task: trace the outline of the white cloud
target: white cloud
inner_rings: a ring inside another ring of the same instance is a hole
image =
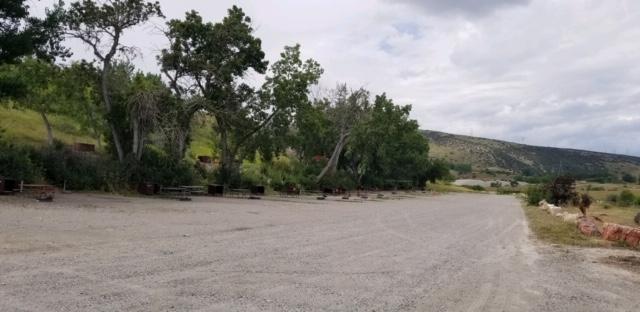
[[[186,10],[198,10],[206,20],[219,21],[229,6],[239,4],[251,18],[269,59],[274,62],[284,45],[301,43],[304,55],[316,59],[325,69],[322,86],[330,89],[337,82],[345,82],[355,88],[363,86],[378,94],[385,92],[399,104],[413,104],[413,117],[419,120],[423,128],[551,146],[580,148],[640,155],[640,145],[634,146],[640,136],[640,125],[637,118],[640,104],[640,2],[581,0],[569,1],[447,0],[397,1],[380,0],[346,1],[164,1],[160,2],[168,18],[181,18]],[[148,25],[126,36],[126,42],[140,46],[143,58],[135,60],[143,70],[156,71],[155,56],[166,41]],[[42,9],[48,1],[33,3]],[[259,81],[260,77],[249,77],[249,80]],[[162,26],[163,21],[155,21],[157,26]]]

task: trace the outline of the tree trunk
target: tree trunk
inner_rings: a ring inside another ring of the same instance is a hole
[[[327,175],[334,175],[337,170],[338,161],[344,147],[346,143],[348,137],[348,133],[342,133],[328,162],[316,179],[316,182],[318,182]]]
[[[140,132],[139,121],[134,117],[132,121],[132,126],[131,124],[133,138],[132,147],[131,151],[132,151],[136,160],[139,160],[139,156],[138,154],[141,136]]]
[[[221,148],[220,171],[221,175],[220,176],[222,184],[228,185],[232,185],[239,182],[237,178],[239,174],[240,167],[238,161],[237,163],[235,157],[238,151],[237,145],[235,149],[231,147],[230,139],[228,134],[228,130],[221,127],[219,130],[221,139],[220,142]]]
[[[52,127],[45,113],[44,112],[40,112],[42,118],[46,129],[47,131],[47,142],[49,146],[53,146],[54,142],[54,138],[52,130]]]
[[[109,124],[110,129],[112,133],[113,142],[120,162],[124,162],[124,152],[121,144],[119,135],[116,128],[111,120],[111,116],[112,107],[109,95],[108,84],[108,77],[111,66],[110,63],[111,59],[105,59],[103,62],[103,67],[101,77],[101,85],[103,100],[105,106],[105,110],[108,116],[107,121]]]
[[[97,128],[95,128],[94,131],[94,135],[96,139],[98,149],[101,150],[102,148],[101,135]]]
[[[136,156],[136,160],[140,161],[143,153],[144,147],[144,137],[141,137],[139,141],[138,148]]]

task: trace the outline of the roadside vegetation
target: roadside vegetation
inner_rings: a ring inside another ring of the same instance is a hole
[[[81,1],[54,4],[43,19],[30,17],[27,0],[7,0],[9,5],[1,7],[0,22],[7,31],[0,35],[3,51],[0,55],[0,176],[30,182],[43,182],[78,190],[132,190],[139,183],[148,182],[171,186],[215,183],[233,187],[264,186],[270,189],[364,188],[371,189],[424,188],[426,182],[440,180],[449,174],[447,163],[429,158],[429,146],[416,121],[410,118],[411,105],[397,104],[384,93],[376,95],[364,89],[337,83],[335,88],[312,96],[310,91],[318,82],[324,71],[319,63],[303,57],[303,48],[296,43],[284,47],[277,60],[269,62],[254,31],[251,19],[240,7],[232,6],[222,20],[208,21],[192,10],[179,19],[165,20],[163,28],[167,41],[157,55],[159,74],[143,72],[130,61],[136,57],[136,47],[126,46],[119,40],[134,28],[165,19],[160,4],[143,0]],[[62,45],[67,38],[76,39],[92,52],[93,58],[65,62],[75,51]],[[75,142],[96,145],[96,153],[77,152]],[[249,73],[263,84],[251,84],[244,79]]]
[[[600,224],[607,223],[613,223],[635,227],[639,225],[634,222],[634,218],[640,211],[640,185],[634,184],[594,183],[578,182],[575,188],[577,192],[587,194],[594,200],[588,210],[588,215],[595,218]],[[580,233],[575,224],[563,222],[562,218],[555,217],[543,210],[539,209],[538,204],[541,200],[553,201],[545,186],[541,185],[532,185],[527,188],[524,209],[532,232],[541,240],[550,243],[592,247],[603,246],[617,246],[617,243],[603,240],[599,238],[586,236]],[[573,214],[582,212],[575,205],[567,204],[562,208],[567,212]]]

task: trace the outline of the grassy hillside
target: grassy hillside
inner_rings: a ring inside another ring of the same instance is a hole
[[[46,130],[44,124],[40,115],[34,111],[28,110],[19,110],[0,106],[0,127],[5,130],[4,137],[14,143],[36,146],[46,145]],[[52,115],[47,117],[49,117],[53,130],[55,138],[67,144],[82,143],[97,144],[96,139],[87,132],[82,129],[78,124],[68,117]]]
[[[34,111],[30,110],[21,110],[0,106],[0,126],[4,131],[3,138],[20,145],[29,145],[37,147],[46,145],[46,131],[44,124],[40,115]],[[65,116],[50,115],[48,116],[52,126],[55,138],[68,145],[79,143],[97,144],[97,140],[86,129],[82,129],[73,119]],[[215,155],[214,148],[216,144],[215,136],[212,131],[212,120],[208,118],[199,117],[194,119],[193,125],[192,142],[187,151],[187,158],[193,159],[200,155]]]
[[[571,149],[533,146],[482,138],[425,130],[424,134],[429,140],[432,156],[445,159],[451,162],[461,164],[471,164],[475,172],[483,172],[490,171],[508,174],[542,175],[546,174],[569,173],[584,177],[592,177],[608,175],[619,176],[627,172],[637,177],[640,173],[640,157],[602,153]]]

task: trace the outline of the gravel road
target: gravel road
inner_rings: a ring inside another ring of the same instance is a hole
[[[191,202],[84,194],[60,195],[54,203],[38,203],[25,199],[0,197],[0,311],[637,311],[640,304],[640,275],[602,262],[601,257],[627,251],[555,247],[538,243],[531,239],[520,204],[514,197],[489,195],[452,195],[359,202],[300,200],[260,200],[196,198]]]

